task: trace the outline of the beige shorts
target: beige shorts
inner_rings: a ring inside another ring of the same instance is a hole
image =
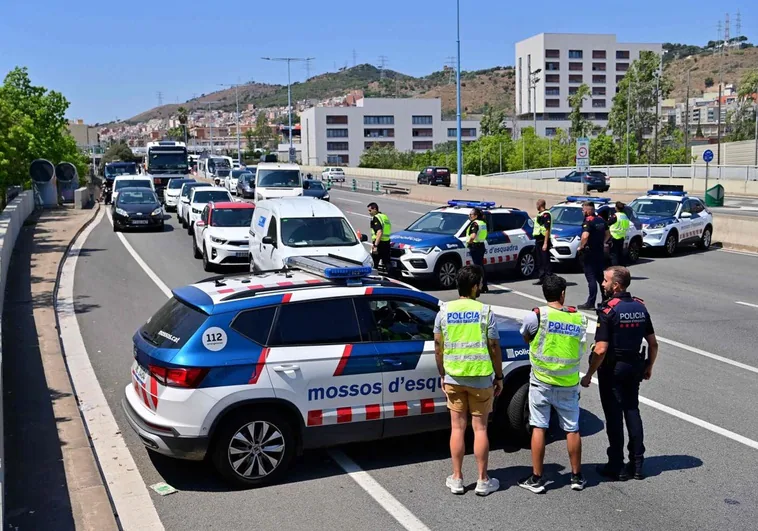
[[[444,384],[444,390],[447,396],[447,406],[450,410],[461,413],[465,413],[469,412],[472,416],[487,416],[492,410],[494,395],[494,389],[492,386],[485,388],[477,388],[466,386],[447,384]]]

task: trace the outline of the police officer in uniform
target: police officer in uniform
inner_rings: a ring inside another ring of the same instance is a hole
[[[615,213],[609,216],[608,220],[609,229],[612,240],[611,245],[611,255],[612,265],[623,265],[624,251],[624,243],[630,227],[630,221],[624,211],[626,205],[620,201],[615,203]]]
[[[378,269],[380,261],[383,263],[387,276],[392,274],[390,235],[391,233],[391,223],[387,215],[379,211],[377,203],[373,202],[367,205],[368,211],[371,218],[370,226],[372,235],[372,255],[374,263],[374,267]]]
[[[469,218],[471,222],[467,230],[467,246],[471,256],[471,260],[473,264],[481,267],[482,271],[482,287],[481,292],[485,293],[489,292],[484,264],[484,258],[486,251],[485,243],[488,233],[487,225],[482,210],[478,208],[473,208],[469,214]]]
[[[628,269],[621,266],[612,266],[604,271],[603,288],[609,298],[598,312],[598,319],[594,350],[591,355],[589,368],[580,385],[589,387],[593,373],[598,372],[600,397],[606,420],[606,430],[609,442],[607,464],[598,467],[598,472],[605,477],[617,480],[644,479],[643,469],[644,453],[643,427],[639,409],[639,388],[641,381],[650,379],[657,356],[658,345],[650,316],[642,300],[631,296],[627,290],[631,282],[631,275]],[[624,421],[629,435],[628,451],[629,461],[624,467],[623,446],[624,442]],[[643,338],[648,342],[647,360],[641,348]]]
[[[588,310],[594,310],[599,286],[602,284],[605,261],[605,242],[611,239],[607,224],[603,218],[596,215],[594,202],[588,200],[582,204],[585,218],[582,227],[581,241],[577,252],[583,261],[583,266],[585,277],[588,283],[589,295],[586,303],[578,306],[579,309]]]
[[[551,229],[552,219],[550,211],[546,209],[546,203],[544,199],[539,199],[536,204],[538,214],[533,219],[534,225],[533,234],[536,244],[536,252],[539,280],[534,283],[534,285],[542,285],[546,276],[551,274],[550,250],[551,244]]]

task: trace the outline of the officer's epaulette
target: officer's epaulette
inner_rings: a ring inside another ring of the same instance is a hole
[[[595,216],[593,215],[587,216],[587,221],[591,221],[594,220]]]
[[[573,306],[568,306],[564,309],[569,313],[575,313],[577,312],[577,308]]]
[[[636,297],[632,297],[635,301],[640,303],[644,305],[644,300],[640,298]]]
[[[606,307],[603,309],[603,313],[607,314],[617,305],[621,302],[621,298],[613,298],[608,301],[607,300]]]

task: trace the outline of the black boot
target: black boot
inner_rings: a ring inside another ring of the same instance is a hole
[[[646,477],[643,472],[643,466],[644,458],[640,458],[630,462],[625,466],[627,476],[636,480],[642,480]]]
[[[626,481],[630,478],[624,466],[620,468],[611,466],[609,463],[604,465],[598,465],[596,469],[597,473],[603,477],[613,480],[618,481]]]

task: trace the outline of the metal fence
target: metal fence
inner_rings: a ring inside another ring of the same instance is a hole
[[[591,170],[604,172],[611,177],[647,178],[686,179],[704,179],[706,175],[706,165],[682,165],[675,164],[671,165],[604,165],[592,166]],[[709,178],[719,180],[754,181],[758,180],[758,166],[728,165],[709,165]],[[576,169],[575,167],[562,167],[558,168],[546,168],[488,174],[487,177],[496,177],[523,179],[557,179],[565,176]]]

